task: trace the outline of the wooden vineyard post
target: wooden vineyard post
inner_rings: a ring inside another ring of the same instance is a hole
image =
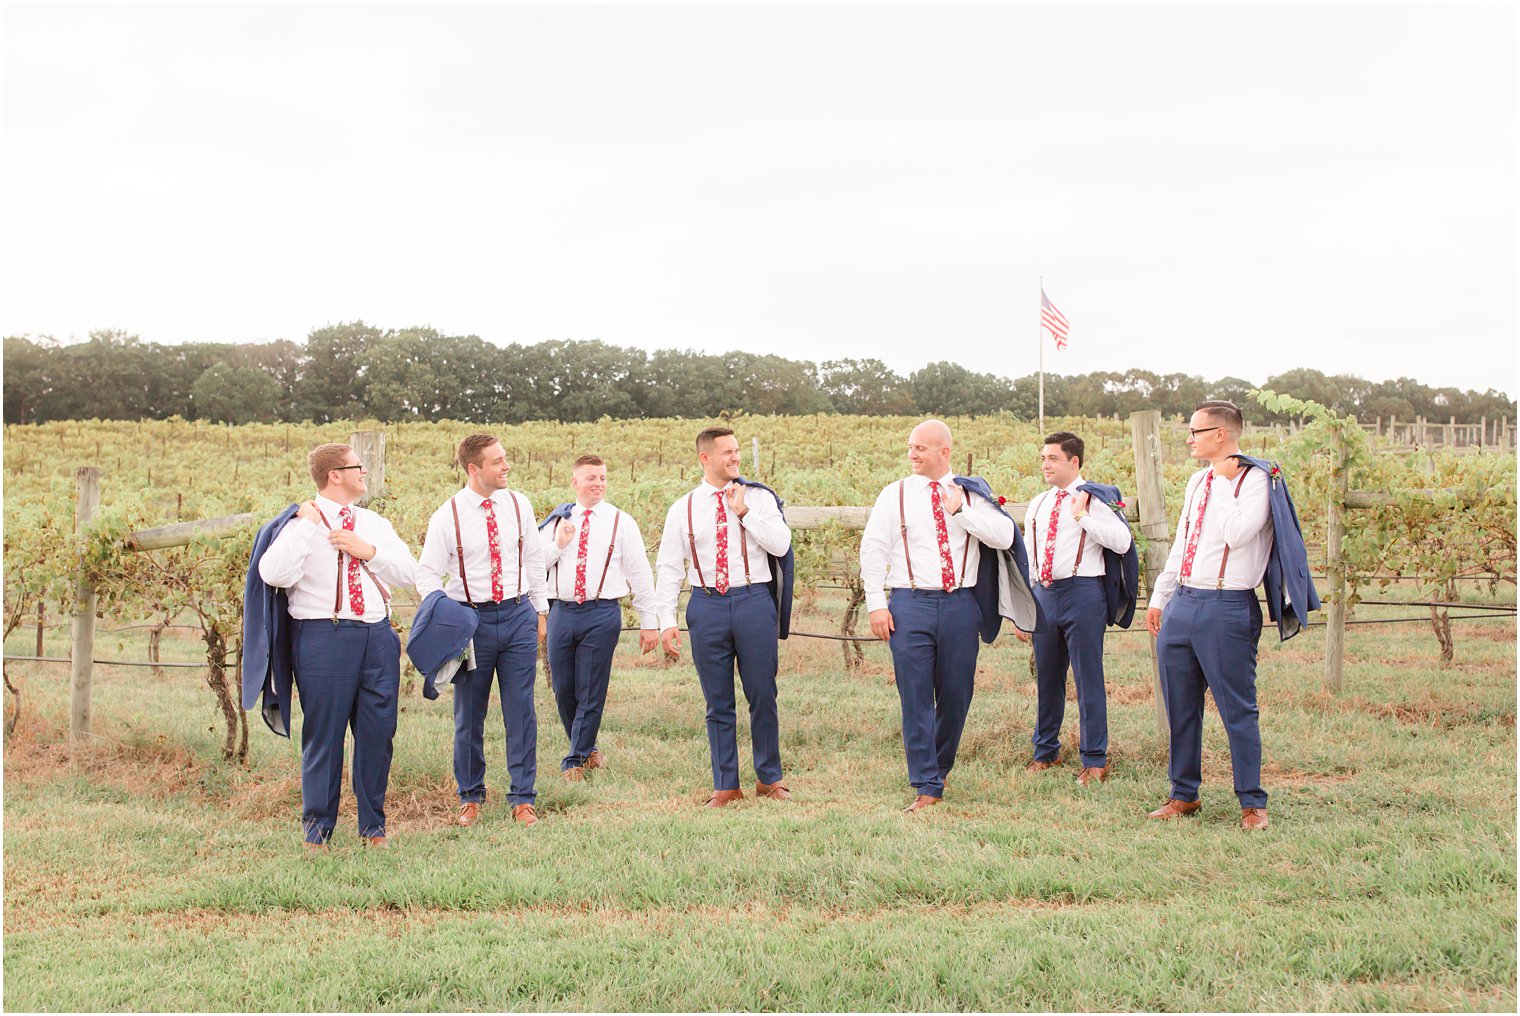
[[[75,742],[84,739],[90,732],[94,629],[97,596],[81,562],[76,575],[76,601],[72,622],[70,736]],[[75,533],[76,541],[86,533],[99,503],[99,469],[95,467],[82,467],[76,470],[77,503]]]
[[[385,494],[385,440],[386,436],[384,431],[364,431],[351,434],[349,443],[358,459],[368,468],[368,484],[366,497],[359,500],[358,504],[363,506],[373,499],[381,497]]]
[[[759,476],[761,464],[760,455],[760,440],[757,435],[752,438],[752,461],[754,475]]]
[[[1342,548],[1348,481],[1346,440],[1344,434],[1338,434],[1333,452],[1334,461],[1327,507],[1327,578],[1329,583],[1325,653],[1324,687],[1329,692],[1338,693],[1342,687],[1345,635],[1345,569]]]
[[[1140,532],[1148,541],[1141,565],[1148,600],[1169,555],[1169,531],[1162,478],[1161,415],[1157,410],[1136,411],[1130,415],[1135,465],[1136,491],[1140,516]],[[1158,728],[1163,737],[1169,739],[1169,727],[1157,653],[1156,637],[1148,634],[1152,655],[1154,690]]]

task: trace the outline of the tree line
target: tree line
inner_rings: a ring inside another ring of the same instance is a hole
[[[447,336],[431,328],[381,329],[358,321],[314,329],[303,342],[159,344],[119,331],[95,331],[82,343],[12,336],[4,339],[4,422],[39,423],[64,419],[145,419],[177,417],[231,423],[373,419],[386,422],[447,419],[498,424],[540,420],[583,422],[601,418],[716,417],[724,413],[774,414],[967,415],[1001,412],[1032,420],[1038,413],[1038,376],[1009,379],[940,360],[903,376],[876,359],[842,359],[813,363],[771,355],[621,348],[599,341],[556,341],[498,346],[474,336]],[[1133,370],[1045,376],[1046,416],[1109,415],[1155,408],[1168,415],[1187,415],[1202,399],[1229,398],[1241,403],[1256,386],[1293,394],[1369,421],[1376,417],[1477,423],[1480,419],[1516,418],[1516,402],[1502,392],[1433,388],[1408,378],[1379,382],[1300,367],[1265,379],[1261,386],[1234,376],[1210,381],[1196,375]],[[1247,417],[1256,422],[1283,422],[1254,406]]]

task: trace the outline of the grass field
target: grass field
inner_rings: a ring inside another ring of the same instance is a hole
[[[66,667],[11,664],[24,712],[4,756],[4,1002],[7,1009],[1171,1009],[1514,1010],[1516,1003],[1516,670],[1512,621],[1458,623],[1458,664],[1439,669],[1429,629],[1418,625],[1352,627],[1344,694],[1318,691],[1322,642],[1318,629],[1283,646],[1264,639],[1260,686],[1272,829],[1250,837],[1239,830],[1223,730],[1210,710],[1201,817],[1164,825],[1143,820],[1166,796],[1165,749],[1156,731],[1145,637],[1111,634],[1107,653],[1114,778],[1090,792],[1075,784],[1075,703],[1069,704],[1064,768],[1034,777],[1024,773],[1034,701],[1027,649],[1006,635],[981,655],[976,700],[944,805],[911,819],[898,811],[909,798],[887,653],[872,645],[863,673],[845,672],[837,644],[796,638],[782,648],[782,747],[795,802],[746,801],[718,812],[701,809],[709,778],[700,691],[692,668],[620,653],[601,742],[610,766],[591,783],[568,785],[555,776],[565,739],[540,681],[540,825],[530,831],[509,822],[498,713],[487,724],[492,804],[473,830],[453,827],[450,706],[405,687],[388,809],[393,850],[359,849],[348,787],[332,854],[309,860],[300,847],[296,748],[256,725],[251,764],[242,770],[217,762],[212,699],[195,672],[97,668],[94,740],[82,750],[68,747]],[[138,632],[98,640],[100,655],[143,659]],[[167,642],[165,658],[196,659],[196,645]],[[799,623],[801,630],[836,630],[821,615]],[[20,632],[7,651],[32,651]],[[825,591],[812,609],[836,612]]]

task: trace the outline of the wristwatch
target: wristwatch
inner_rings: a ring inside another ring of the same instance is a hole
[[[1081,510],[1083,511],[1073,513],[1073,519],[1079,522],[1086,517],[1090,513],[1086,510]]]

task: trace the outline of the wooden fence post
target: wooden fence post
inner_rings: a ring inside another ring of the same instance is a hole
[[[1131,413],[1131,421],[1140,530],[1147,540],[1146,552],[1141,563],[1147,597],[1151,595],[1157,578],[1164,569],[1169,552],[1169,533],[1162,477],[1161,414],[1155,410],[1144,410]],[[1158,728],[1163,738],[1169,738],[1169,727],[1156,647],[1156,637],[1148,634],[1152,655],[1154,690]]]
[[[760,440],[757,435],[752,438],[752,455],[753,471],[754,475],[759,476],[761,464],[760,459]]]
[[[367,496],[356,502],[362,507],[374,498],[382,497],[385,492],[385,431],[359,431],[351,434],[349,443],[355,454],[368,469]]]
[[[84,739],[90,732],[94,629],[97,595],[85,572],[82,561],[76,575],[76,600],[72,623],[70,736],[75,742]],[[81,467],[76,470],[77,503],[75,532],[76,540],[84,535],[99,504],[99,469],[95,467]]]
[[[1333,452],[1334,458],[1327,508],[1326,569],[1329,584],[1325,652],[1324,687],[1328,692],[1339,693],[1342,687],[1345,638],[1345,605],[1346,589],[1344,560],[1342,550],[1348,481],[1347,459],[1348,453],[1345,437],[1342,433],[1337,439]]]

